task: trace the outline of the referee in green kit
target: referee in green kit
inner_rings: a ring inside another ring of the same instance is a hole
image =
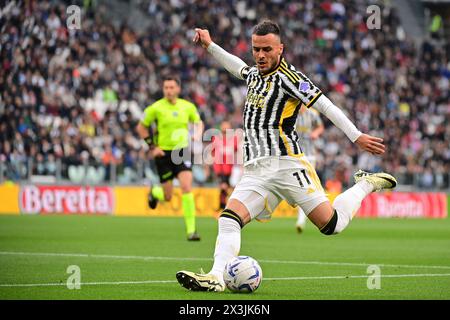
[[[148,200],[150,209],[156,208],[158,201],[170,201],[173,193],[173,186],[172,179],[178,178],[182,192],[182,205],[188,241],[199,241],[200,237],[197,232],[195,219],[196,213],[194,197],[192,191],[192,182],[193,178],[191,168],[192,164],[188,149],[189,141],[189,123],[194,123],[196,127],[194,132],[201,133],[204,128],[196,107],[193,103],[178,97],[181,91],[180,80],[173,76],[166,76],[163,81],[163,91],[164,97],[146,108],[143,116],[136,129],[139,135],[149,146],[154,159],[160,180],[162,186],[152,186]],[[152,135],[151,128],[152,123],[156,123],[156,133]]]

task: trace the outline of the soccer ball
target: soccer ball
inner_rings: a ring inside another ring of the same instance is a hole
[[[224,273],[224,281],[228,289],[234,292],[245,293],[249,293],[253,292],[260,286],[262,279],[262,270],[260,266],[256,260],[251,257],[247,256],[237,256],[228,262],[225,268]]]

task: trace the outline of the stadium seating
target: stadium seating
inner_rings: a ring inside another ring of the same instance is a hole
[[[52,156],[62,163],[60,177],[74,182],[81,181],[85,175],[79,167],[86,159],[95,166],[103,165],[105,173],[88,172],[89,180],[97,182],[110,181],[109,164],[114,163],[116,180],[126,183],[154,175],[138,168],[151,158],[134,131],[143,109],[161,96],[159,79],[170,70],[177,72],[183,81],[183,96],[197,104],[206,128],[218,127],[222,119],[229,118],[234,128],[241,126],[241,115],[245,86],[222,70],[212,58],[194,46],[190,40],[193,28],[200,25],[210,29],[215,41],[250,64],[252,60],[249,43],[251,28],[259,18],[269,17],[278,21],[283,29],[283,40],[286,44],[285,57],[311,78],[364,131],[383,137],[389,151],[382,159],[359,153],[329,121],[325,121],[327,129],[318,142],[317,169],[323,181],[331,178],[337,167],[346,167],[346,185],[357,166],[367,170],[383,169],[397,174],[404,183],[429,188],[449,188],[450,156],[448,119],[450,83],[449,42],[442,38],[411,39],[399,20],[396,9],[389,5],[383,7],[382,30],[367,30],[364,13],[370,1],[283,2],[266,0],[255,2],[241,2],[234,8],[233,1],[205,2],[195,8],[187,2],[176,2],[176,8],[171,8],[171,1],[134,1],[130,2],[152,22],[134,30],[126,24],[127,13],[123,12],[120,25],[108,17],[108,11],[103,6],[84,8],[81,30],[68,30],[65,25],[67,2],[43,1],[19,2],[21,7],[5,6],[2,18],[0,85],[0,156],[4,179],[23,180],[34,174],[39,174],[35,160],[40,154],[46,162]],[[197,183],[215,183],[213,174],[205,177],[197,174]],[[28,172],[28,158],[33,160],[32,172]],[[211,12],[217,13],[217,20],[210,18]],[[56,175],[54,171],[43,174]]]

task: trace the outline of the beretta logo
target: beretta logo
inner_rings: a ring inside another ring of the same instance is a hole
[[[26,185],[21,187],[19,198],[20,207],[22,212],[31,214],[46,213],[81,214],[112,214],[114,204],[113,193],[110,187],[92,187],[70,186],[46,186]]]

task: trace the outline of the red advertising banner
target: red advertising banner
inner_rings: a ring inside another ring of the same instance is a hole
[[[20,211],[24,213],[35,214],[55,213],[74,214],[112,214],[114,207],[114,196],[111,187],[94,187],[72,186],[47,186],[25,185],[20,188],[19,199],[19,203]]]
[[[391,193],[373,193],[371,194],[363,200],[362,205],[357,214],[358,217],[406,217],[429,218],[443,218],[447,217],[447,198],[445,193],[424,193],[402,192],[393,192]]]

